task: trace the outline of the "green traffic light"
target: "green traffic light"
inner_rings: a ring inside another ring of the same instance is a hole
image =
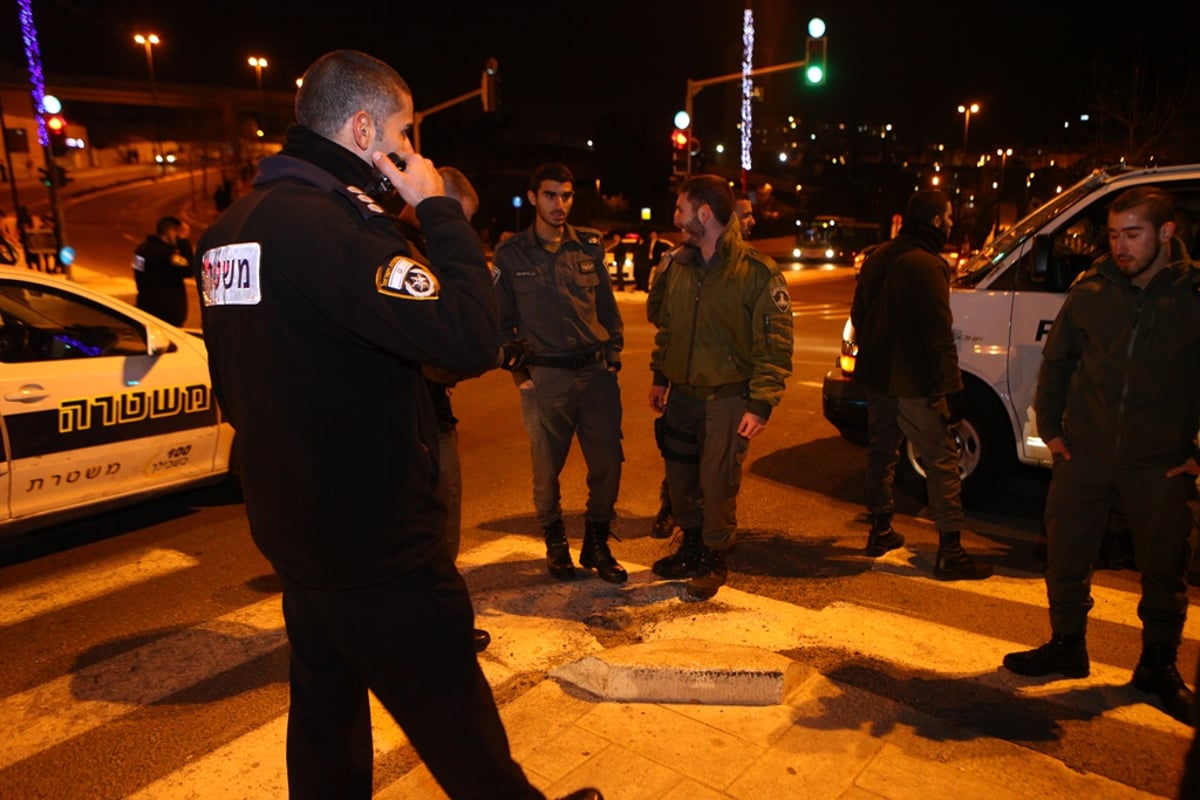
[[[805,77],[808,84],[813,85],[818,85],[824,82],[825,76],[823,67],[816,65],[811,65],[806,68],[805,73]]]

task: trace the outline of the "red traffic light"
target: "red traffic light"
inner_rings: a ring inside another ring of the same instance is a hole
[[[52,133],[64,133],[66,128],[66,123],[62,116],[58,115],[51,115],[46,118],[46,128]]]
[[[686,132],[682,130],[676,129],[671,138],[673,146],[677,149],[682,150],[687,148],[689,142],[689,138]]]

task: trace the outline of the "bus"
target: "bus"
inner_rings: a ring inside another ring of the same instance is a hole
[[[883,241],[883,234],[880,225],[838,216],[818,216],[811,220],[796,220],[796,244],[793,250],[793,257],[800,261],[853,264],[855,255],[867,247]]]

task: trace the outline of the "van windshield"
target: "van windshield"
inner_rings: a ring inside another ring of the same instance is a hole
[[[1071,207],[1080,199],[1106,180],[1108,176],[1105,172],[1097,170],[1070,188],[1060,193],[1012,226],[1003,234],[982,248],[960,271],[959,277],[954,281],[954,285],[964,287],[974,286],[990,274],[993,269],[1004,262],[1008,255],[1060,214]]]

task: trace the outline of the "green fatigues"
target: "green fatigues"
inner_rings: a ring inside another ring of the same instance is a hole
[[[736,532],[736,502],[748,440],[736,433],[738,425],[747,410],[766,420],[779,402],[792,367],[793,328],[787,284],[773,261],[748,245],[733,228],[723,235],[712,260],[704,264],[698,248],[687,245],[674,251],[652,289],[661,302],[652,313],[659,327],[651,360],[655,386],[670,386],[666,408],[663,450],[674,517],[683,530],[702,529],[705,545],[723,551],[733,546]]]
[[[1109,510],[1119,498],[1130,524],[1137,566],[1142,575],[1142,597],[1138,608],[1145,643],[1178,646],[1187,609],[1186,580],[1191,522],[1187,501],[1195,495],[1195,476],[1165,477],[1165,472],[1195,454],[1195,436],[1200,423],[1200,272],[1177,242],[1171,242],[1173,261],[1138,292],[1109,258],[1085,274],[1073,285],[1046,340],[1035,403],[1039,434],[1047,442],[1063,436],[1073,458],[1055,462],[1046,511],[1048,546],[1046,581],[1052,627],[1056,634],[1083,634],[1091,605],[1090,572],[1102,539]]]

